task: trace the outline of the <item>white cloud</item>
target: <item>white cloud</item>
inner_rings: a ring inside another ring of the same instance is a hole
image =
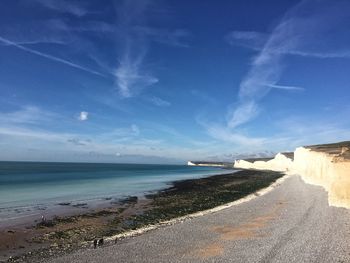
[[[0,122],[3,124],[40,124],[41,122],[48,121],[59,118],[59,116],[51,112],[47,111],[45,111],[35,106],[24,106],[19,109],[19,110],[8,112],[0,112]]]
[[[83,140],[76,138],[70,138],[72,139],[68,139],[67,142],[69,142],[75,145],[80,146],[85,146],[92,141],[88,140]]]
[[[228,145],[230,149],[234,144],[236,147],[236,149],[243,147],[259,147],[265,142],[265,138],[252,137],[247,135],[243,132],[232,128],[227,125],[220,124],[211,122],[209,122],[201,117],[198,116],[196,120],[198,124],[205,128],[208,135],[217,140],[229,143]],[[233,126],[237,126],[242,120],[237,119],[237,124],[232,123]],[[220,147],[223,148],[225,147]]]
[[[0,134],[2,135],[6,135],[16,137],[21,137],[27,139],[35,139],[45,141],[52,141],[65,142],[69,140],[69,138],[73,137],[73,135],[64,133],[58,134],[60,133],[55,133],[43,130],[33,129],[20,127],[10,125],[12,126],[6,126],[0,127]]]
[[[122,162],[127,161],[144,163],[150,156],[167,157],[169,162],[173,159],[183,160],[192,159],[197,156],[208,156],[208,150],[188,147],[180,147],[175,145],[171,145],[164,141],[157,139],[138,137],[136,141],[134,136],[140,136],[140,131],[136,124],[106,133],[95,135],[93,140],[89,140],[90,135],[75,133],[64,133],[32,128],[26,128],[15,126],[0,126],[0,147],[6,148],[9,147],[9,151],[0,151],[0,159],[4,160],[8,160],[65,161],[97,161],[111,162],[115,161]],[[29,155],[28,154],[28,149],[37,149]]]
[[[251,31],[232,31],[232,32],[228,34],[227,38],[232,41],[237,39],[238,40],[252,40],[257,41],[257,39],[265,39],[266,35],[262,33]]]
[[[255,50],[261,50],[265,43],[268,37],[268,35],[263,33],[251,31],[233,31],[229,33],[228,33],[225,38],[227,42],[231,45],[236,46],[241,46]]]
[[[78,118],[80,121],[84,121],[88,120],[88,117],[89,113],[85,111],[81,111],[83,112],[80,112]]]
[[[223,141],[231,143],[242,146],[249,146],[260,147],[263,143],[265,139],[263,138],[255,138],[246,136],[241,133],[235,132],[226,127],[217,125],[211,125],[207,127],[207,129],[208,133],[214,138]]]
[[[109,142],[117,143],[128,142],[132,141],[134,144],[135,140],[135,137],[140,136],[140,129],[136,124],[132,124],[132,125],[125,127],[123,127],[115,128],[107,132],[100,133],[100,134],[96,136],[97,139],[104,142],[108,143]],[[136,141],[140,142],[143,140],[140,138]]]
[[[151,97],[148,100],[155,105],[161,107],[166,107],[171,106],[171,103],[165,100],[155,96]]]
[[[300,146],[324,143],[329,143],[349,140],[350,136],[350,121],[342,116],[350,114],[348,110],[340,109],[331,118],[323,119],[325,118],[317,119],[303,116],[295,117],[289,117],[276,121],[275,125],[281,130],[278,133],[268,139],[264,142],[267,147],[275,147],[278,151],[282,148],[289,150],[293,150],[295,148]]]
[[[211,96],[211,95],[204,92],[202,90],[192,89],[191,91],[190,89],[191,96],[192,96],[197,99],[204,101],[206,105],[208,103],[213,105],[218,104],[218,102],[215,98],[214,100],[214,96]]]
[[[140,130],[138,126],[134,124],[131,125],[131,130],[133,133],[133,135],[138,136],[140,134]]]

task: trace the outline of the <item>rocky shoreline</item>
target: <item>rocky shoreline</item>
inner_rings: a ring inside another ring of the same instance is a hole
[[[143,198],[129,197],[114,203],[109,207],[86,213],[79,214],[74,216],[58,217],[37,224],[33,227],[21,229],[10,229],[1,233],[0,261],[9,262],[35,262],[75,250],[95,246],[93,241],[140,228],[144,226],[161,222],[189,214],[208,209],[239,199],[271,184],[283,175],[282,173],[267,171],[252,171],[245,170],[237,172],[197,179],[193,179],[173,182],[169,188],[147,195]]]

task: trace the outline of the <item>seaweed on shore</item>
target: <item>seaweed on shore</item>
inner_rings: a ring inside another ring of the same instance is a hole
[[[154,194],[147,195],[147,198],[152,199],[152,208],[141,215],[137,215],[132,218],[132,223],[128,222],[128,224],[124,226],[124,230],[131,229],[136,229],[145,225],[151,224],[181,216],[213,208],[226,203],[234,201],[265,187],[284,175],[282,173],[270,171],[255,171],[245,170],[234,173],[214,176],[206,178],[186,180],[174,182],[172,187]]]
[[[173,182],[171,187],[146,196],[147,200],[143,202],[136,197],[128,197],[118,203],[116,207],[69,217],[56,217],[44,224],[38,224],[36,229],[44,230],[48,231],[43,236],[33,239],[32,242],[40,242],[41,248],[19,258],[12,258],[10,262],[28,262],[35,261],[37,255],[42,258],[69,252],[81,247],[84,241],[92,241],[87,244],[90,245],[95,238],[100,238],[117,234],[142,227],[146,225],[152,224],[212,208],[230,202],[234,201],[269,185],[284,175],[282,173],[270,171],[260,171],[245,170],[237,172],[197,179],[193,179]]]

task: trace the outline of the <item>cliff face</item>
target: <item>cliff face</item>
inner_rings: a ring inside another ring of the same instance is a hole
[[[221,167],[231,167],[232,169],[232,163],[218,162],[199,161],[188,161],[187,164],[189,166],[204,166]]]
[[[249,162],[242,160],[235,161],[234,168],[253,169],[258,169],[280,171],[288,172],[288,174],[297,174],[301,176],[303,180],[307,183],[318,185],[324,187],[327,192],[328,190],[328,200],[330,205],[342,207],[350,208],[350,159],[347,157],[349,153],[349,148],[345,147],[341,147],[336,151],[316,150],[312,147],[298,147],[294,153],[294,161],[279,153],[275,158],[267,162],[261,161]]]
[[[279,171],[286,172],[290,170],[293,162],[292,160],[288,158],[284,155],[280,153],[278,153],[274,158],[268,161],[257,161],[251,162],[243,160],[239,160],[235,161],[234,166],[236,168],[248,169],[267,170]]]
[[[332,154],[324,152],[315,151],[302,147],[296,149],[295,153],[295,157],[293,165],[293,173],[301,175],[304,181],[308,183],[318,185],[324,187],[327,192],[328,190],[328,200],[330,205],[342,207],[350,208],[350,160],[345,159],[339,154]]]

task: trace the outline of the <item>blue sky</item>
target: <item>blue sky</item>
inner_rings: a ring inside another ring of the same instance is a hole
[[[263,156],[280,151],[292,150],[297,146],[346,140],[350,138],[350,92],[349,88],[350,64],[350,2],[346,0],[289,0],[185,1],[165,0],[93,1],[44,0],[18,1],[5,0],[1,2],[0,15],[0,160],[123,162],[158,163],[181,162],[189,159],[214,160],[230,160],[244,156]]]

